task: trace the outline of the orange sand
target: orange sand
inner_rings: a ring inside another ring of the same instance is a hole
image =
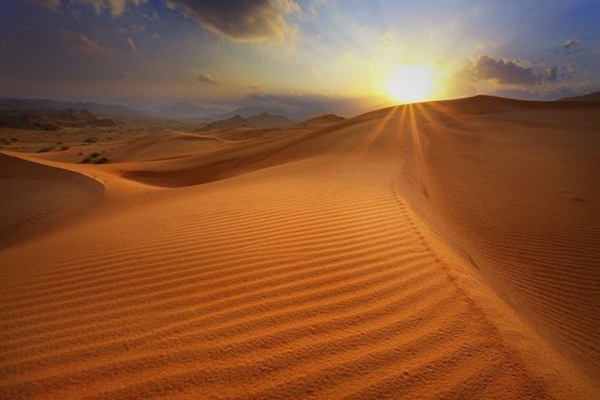
[[[6,152],[1,154],[0,295],[0,399],[276,398],[319,398],[592,399],[600,397],[600,207],[600,114],[598,106],[575,103],[535,103],[480,97],[385,109],[323,128],[274,131],[236,130],[209,136],[166,132],[116,148],[112,164],[78,165]]]

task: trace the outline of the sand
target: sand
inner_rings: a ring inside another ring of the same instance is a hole
[[[600,184],[600,116],[598,107],[579,103],[537,103],[480,97],[384,109],[322,128],[223,131],[212,135],[168,131],[117,146],[108,156],[113,162],[99,166],[61,163],[59,154],[26,155],[5,151],[2,155],[0,255],[0,399],[268,398],[319,398],[592,399],[600,397],[600,223]]]

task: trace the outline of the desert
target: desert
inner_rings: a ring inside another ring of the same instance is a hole
[[[62,151],[30,155],[2,150],[3,243],[2,316],[3,392],[7,398],[141,398],[150,392],[172,397],[335,397],[384,398],[399,393],[412,397],[594,398],[598,393],[598,272],[599,252],[598,209],[592,204],[598,196],[600,106],[596,103],[538,103],[483,97],[392,107],[314,129],[284,127],[275,135],[257,135],[254,128],[229,128],[208,133],[164,132],[121,144],[93,144],[114,149],[105,153],[111,162],[99,165],[67,163]],[[553,164],[561,156],[570,162]]]
[[[324,100],[302,95],[293,108],[279,95],[272,95],[282,105],[230,107],[187,102],[145,108],[99,101],[43,100],[26,96],[0,97],[0,399],[599,399],[600,395],[600,106],[597,91],[548,99],[521,99],[498,95],[437,96],[429,90],[430,70],[413,65],[402,67],[387,103],[374,103],[358,112],[342,112]],[[22,12],[52,18],[74,10],[111,24],[154,9],[161,18],[185,18],[184,23],[240,46],[265,46],[247,31],[232,33],[226,19],[235,8],[204,2],[139,2],[78,4],[34,1],[1,5],[16,18]],[[295,11],[283,12],[277,2],[266,1],[248,11],[256,18],[269,18],[277,10],[288,19]],[[554,84],[551,71],[541,71],[533,87]],[[114,57],[117,50],[96,49],[85,57]],[[214,75],[204,74],[200,84],[215,87],[222,83]],[[68,45],[91,44],[61,31]],[[494,68],[525,69],[521,64],[503,61]],[[210,24],[197,15],[211,12]],[[265,34],[250,24],[254,36]],[[132,54],[141,58],[142,44]],[[570,52],[583,44],[567,44]],[[220,51],[230,45],[217,41]]]

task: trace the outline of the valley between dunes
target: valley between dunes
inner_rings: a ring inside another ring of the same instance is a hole
[[[282,398],[507,399],[598,399],[600,393],[600,106],[581,102],[527,102],[480,96],[474,98],[392,107],[328,125],[265,130],[244,128],[200,133],[165,132],[116,145],[105,165],[83,165],[64,162],[62,153],[29,154],[0,152],[0,399]]]

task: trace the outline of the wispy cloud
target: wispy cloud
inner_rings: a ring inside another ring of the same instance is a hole
[[[128,7],[137,6],[147,2],[147,0],[79,0],[82,2],[90,4],[95,10],[98,15],[105,10],[114,16],[119,16],[125,12]]]
[[[216,85],[220,83],[219,80],[212,76],[211,74],[207,73],[201,73],[197,75],[196,80],[201,83],[211,85]]]
[[[580,47],[582,44],[582,42],[580,40],[576,39],[567,39],[563,45],[563,48],[567,50],[573,50]]]
[[[138,52],[139,51],[135,42],[133,38],[131,37],[127,37],[126,40],[127,43],[131,49],[132,50],[136,52]]]
[[[110,48],[103,46],[94,40],[82,33],[78,33],[74,32],[64,29],[59,32],[59,35],[63,42],[73,48],[84,53],[93,54],[108,54],[113,52]]]

